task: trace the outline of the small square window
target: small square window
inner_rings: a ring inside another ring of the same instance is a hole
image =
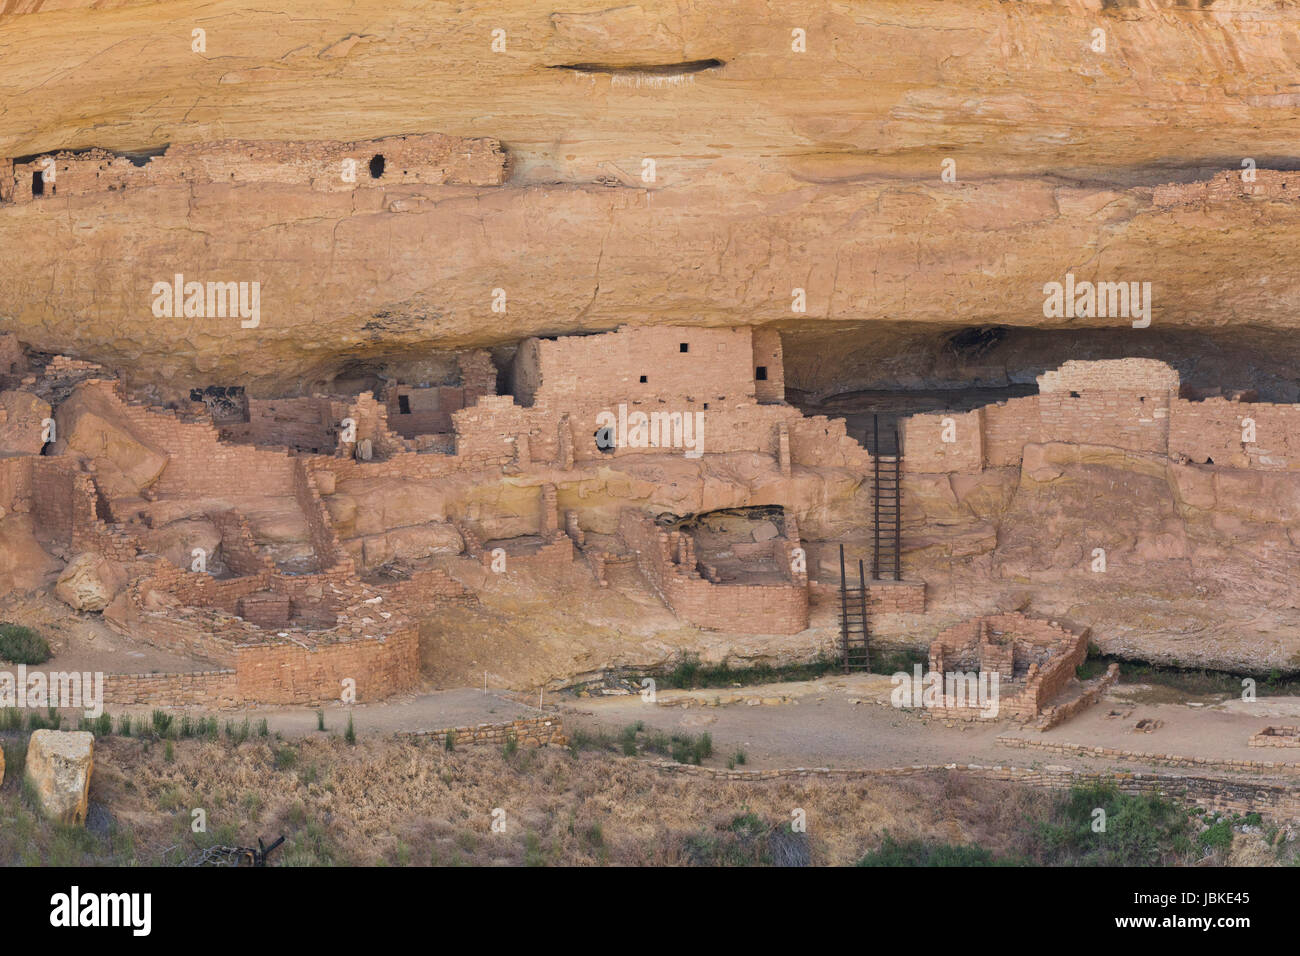
[[[639,379],[640,384],[641,383],[647,383],[647,376],[645,375],[641,375]]]
[[[689,343],[683,342],[679,344],[679,350],[681,353],[685,353],[689,352]]]
[[[756,380],[761,381],[767,381],[767,366],[758,366],[756,369],[755,376]]]
[[[409,397],[406,395],[399,395],[398,398],[399,414],[410,414],[411,410],[410,408]]]

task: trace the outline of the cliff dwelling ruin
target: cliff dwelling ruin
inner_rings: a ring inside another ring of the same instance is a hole
[[[284,739],[346,727],[420,747],[405,784],[430,799],[462,740],[500,750],[503,779],[531,787],[514,749],[568,744],[575,761],[639,756],[675,796],[696,783],[848,788],[854,774],[927,775],[898,807],[959,806],[956,774],[1007,787],[1102,788],[1300,820],[1294,780],[1300,665],[1300,275],[1292,266],[1300,217],[1295,3],[1257,0],[948,0],[635,5],[320,1],[308,15],[232,0],[0,0],[0,643],[0,739],[16,765],[18,733],[70,730],[53,711],[24,723],[3,704],[6,669],[29,655],[69,673],[103,676],[103,705],[165,734],[169,719],[264,718],[261,762],[287,773]],[[748,834],[740,809],[707,833],[664,839],[680,860]],[[547,844],[620,862],[590,813]],[[28,800],[0,760],[0,819],[19,819]],[[804,847],[785,818],[763,832],[768,860]],[[326,806],[320,781],[300,779],[304,805]],[[74,733],[117,735],[79,714]],[[386,846],[422,835],[387,823]],[[109,826],[76,801],[69,819]],[[952,815],[944,834],[984,832]],[[511,821],[554,817],[554,800]]]

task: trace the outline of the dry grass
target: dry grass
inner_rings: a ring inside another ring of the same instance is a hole
[[[1034,821],[1050,819],[1061,794],[943,772],[892,781],[776,780],[749,784],[661,774],[648,762],[603,751],[470,748],[448,752],[439,739],[361,738],[354,747],[333,735],[291,742],[270,738],[160,741],[110,737],[98,740],[92,790],[92,826],[87,829],[55,827],[41,821],[25,801],[17,774],[9,774],[0,793],[0,864],[176,864],[212,844],[249,845],[284,834],[288,840],[273,862],[282,865],[840,865],[855,863],[889,836],[899,842],[982,846],[997,858],[1034,859]],[[789,825],[796,807],[806,814],[807,834],[792,833]],[[191,833],[192,811],[206,812],[207,833]],[[505,810],[505,833],[492,833],[493,809]]]
[[[600,753],[521,749],[510,755],[488,747],[447,752],[437,740],[361,739],[355,747],[335,737],[294,742],[256,739],[244,742],[175,740],[169,761],[166,743],[106,737],[98,741],[91,799],[112,817],[112,839],[82,840],[61,862],[176,863],[212,843],[247,845],[286,834],[281,864],[508,865],[850,864],[879,844],[886,830],[898,837],[981,844],[998,854],[1016,852],[1019,826],[1046,796],[1032,791],[940,775],[895,783],[820,781],[723,782],[662,775],[644,761]],[[52,844],[44,824],[25,818],[23,844],[0,839],[0,863],[36,862]],[[788,832],[795,808],[806,811],[807,835]],[[207,834],[190,833],[193,809],[206,811]],[[22,799],[7,781],[0,817]],[[492,810],[505,810],[506,833],[491,833]]]

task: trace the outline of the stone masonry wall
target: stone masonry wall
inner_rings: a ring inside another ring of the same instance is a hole
[[[454,746],[479,746],[486,745],[503,746],[512,738],[519,746],[534,747],[553,745],[560,746],[566,745],[561,715],[557,714],[500,723],[490,723],[412,733],[413,737],[429,737],[441,742],[450,736]]]
[[[508,160],[500,144],[491,139],[471,139],[434,134],[389,137],[348,143],[324,141],[291,142],[227,140],[209,143],[172,145],[154,156],[130,158],[99,149],[51,154],[11,166],[9,185],[0,199],[22,203],[152,186],[274,184],[303,187],[325,192],[347,192],[358,188],[450,184],[487,186],[502,185],[508,172]]]
[[[638,566],[663,601],[682,619],[704,629],[765,634],[795,634],[808,627],[808,588],[805,574],[786,586],[729,584],[715,584],[700,577],[690,559],[684,565],[675,562],[669,535],[657,527],[649,516],[628,507],[620,515],[619,534],[636,553]]]

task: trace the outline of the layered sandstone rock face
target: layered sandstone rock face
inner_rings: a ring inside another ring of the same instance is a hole
[[[979,324],[1103,326],[1134,336],[1126,321],[1044,318],[1041,287],[1064,276],[1152,282],[1156,326],[1294,326],[1297,277],[1288,263],[1298,218],[1285,177],[1248,189],[1195,186],[1222,173],[1289,165],[1300,128],[1292,86],[1300,14],[1293,4],[1245,0],[1149,5],[1084,2],[871,2],[817,6],[795,0],[703,6],[510,3],[319,3],[310,18],[289,17],[244,1],[7,3],[0,17],[0,156],[16,159],[20,182],[0,212],[0,247],[13,267],[0,274],[0,321],[34,347],[107,361],[140,380],[182,386],[239,381],[265,393],[414,347],[513,344],[528,335],[613,327],[624,321],[738,324],[796,320],[814,329],[842,322],[903,319],[946,326]],[[444,133],[463,170],[438,181],[406,175],[390,156],[383,176],[371,179],[367,145],[357,183],[322,182],[345,144],[413,133]],[[217,316],[154,315],[151,288],[179,274],[188,280],[261,283],[261,321],[255,329]],[[95,147],[131,156],[103,159],[103,189],[56,188],[26,203],[37,155]],[[309,182],[253,175],[226,157],[200,161],[205,147],[237,140],[314,170]],[[159,167],[146,186],[117,188],[132,162]],[[806,312],[791,312],[793,289],[804,289]],[[1191,182],[1183,193],[1153,187]]]

